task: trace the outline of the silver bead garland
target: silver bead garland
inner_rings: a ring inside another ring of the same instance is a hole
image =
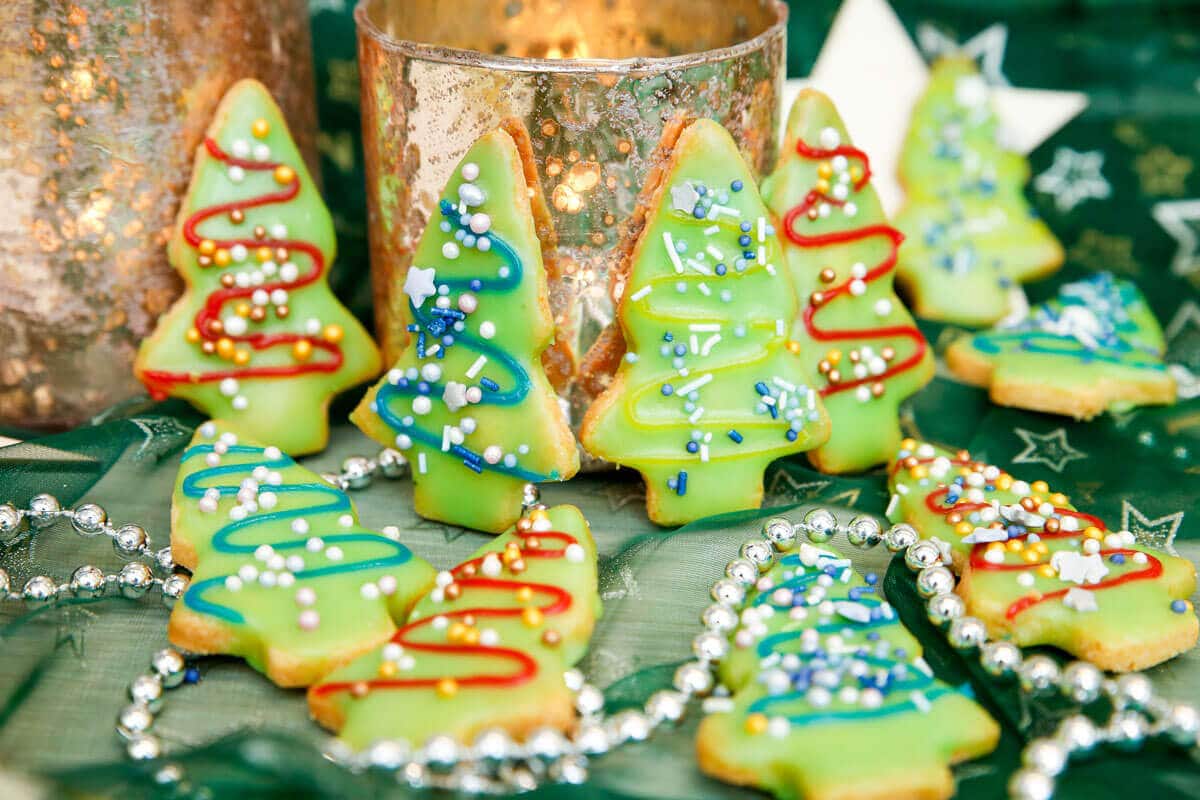
[[[1106,698],[1114,709],[1106,724],[1098,726],[1081,713],[1063,719],[1052,735],[1031,740],[1022,752],[1022,767],[1012,775],[1007,788],[1012,800],[1050,800],[1071,758],[1086,755],[1103,743],[1125,751],[1139,748],[1147,739],[1161,737],[1187,748],[1200,746],[1200,711],[1188,704],[1170,702],[1157,696],[1149,679],[1137,672],[1109,678],[1093,664],[1078,659],[1061,668],[1052,658],[1037,653],[1026,657],[1014,643],[990,638],[984,622],[966,614],[966,602],[956,593],[957,579],[950,569],[949,557],[933,541],[922,540],[910,524],[895,524],[885,532],[875,519],[861,514],[843,526],[831,509],[813,508],[796,525],[781,516],[767,520],[762,527],[762,538],[745,542],[710,592],[716,602],[706,608],[700,618],[706,629],[694,638],[692,648],[696,660],[680,665],[675,674],[675,687],[687,698],[705,696],[716,689],[716,666],[729,653],[730,640],[747,593],[778,556],[794,548],[802,537],[815,544],[823,544],[842,532],[853,545],[867,550],[882,542],[893,553],[903,553],[904,562],[915,574],[917,591],[925,601],[928,618],[939,627],[956,650],[977,654],[984,671],[998,679],[1015,679],[1023,692],[1034,694],[1056,691],[1084,706]],[[726,695],[706,700],[705,711],[722,711],[732,707]]]

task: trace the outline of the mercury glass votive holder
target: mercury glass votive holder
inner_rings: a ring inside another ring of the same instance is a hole
[[[560,338],[577,360],[560,389],[577,427],[595,389],[578,375],[577,362],[614,318],[608,278],[616,262],[623,224],[630,216],[665,123],[679,114],[716,119],[728,128],[750,165],[761,175],[776,159],[781,90],[785,75],[787,6],[775,0],[363,0],[356,7],[368,199],[372,278],[378,337],[388,359],[394,359],[407,340],[408,300],[402,286],[416,246],[453,168],[474,141],[509,116],[523,120],[531,137],[539,175],[555,225],[560,277],[551,284],[551,300]]]

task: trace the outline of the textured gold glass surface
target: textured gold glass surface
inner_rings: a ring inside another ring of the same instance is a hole
[[[5,0],[0,3],[0,424],[34,427],[65,427],[84,421],[99,410],[142,391],[131,372],[137,346],[182,286],[166,260],[165,246],[200,140],[223,93],[237,78],[258,77],[276,94],[311,169],[315,167],[315,109],[307,4],[302,0]]]
[[[365,0],[357,8],[374,298],[379,339],[388,359],[394,359],[407,337],[408,310],[402,282],[418,240],[452,169],[474,140],[509,115],[523,119],[531,135],[538,171],[555,222],[560,277],[552,283],[552,303],[561,337],[578,360],[613,318],[608,281],[623,223],[628,219],[665,121],[680,113],[716,119],[728,127],[752,167],[761,174],[775,161],[780,95],[785,73],[785,5],[772,0]],[[576,426],[591,398],[578,380],[563,390]]]

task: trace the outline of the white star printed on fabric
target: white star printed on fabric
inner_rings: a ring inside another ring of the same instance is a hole
[[[886,0],[844,0],[809,78],[787,81],[783,100],[788,108],[800,89],[811,86],[828,94],[836,105],[855,144],[870,155],[872,167],[872,182],[888,215],[897,213],[905,197],[896,172],[912,109],[928,83],[928,68],[916,45]],[[1000,135],[1006,147],[1025,156],[1085,109],[1088,101],[1085,93],[1020,88],[993,85],[990,96],[1001,125]],[[985,30],[962,47],[994,49],[999,36]]]
[[[139,428],[144,437],[133,457],[136,462],[149,457],[157,460],[179,448],[191,438],[193,430],[179,423],[174,417],[160,416],[151,417],[134,417],[127,420]]]
[[[1013,463],[1042,464],[1057,473],[1061,473],[1065,465],[1073,460],[1087,458],[1086,454],[1071,447],[1067,441],[1065,429],[1059,428],[1047,434],[1038,434],[1019,427],[1014,429],[1014,433],[1025,443],[1025,449],[1012,459]]]
[[[412,303],[416,308],[420,308],[426,299],[436,294],[435,278],[436,272],[435,268],[422,268],[413,266],[408,270],[405,280],[403,291],[409,296]]]
[[[947,55],[962,55],[979,62],[981,73],[989,84],[996,86],[1008,86],[1009,82],[1002,71],[1008,35],[1007,26],[1003,23],[994,23],[961,44],[928,22],[922,22],[916,28],[916,38],[921,50],[930,60]]]
[[[1174,541],[1185,515],[1184,510],[1150,519],[1127,500],[1122,500],[1122,529],[1130,531],[1139,545],[1161,550],[1175,554]]]
[[[1200,270],[1200,255],[1197,251],[1200,244],[1200,198],[1190,200],[1161,202],[1154,205],[1151,212],[1153,217],[1170,235],[1178,246],[1171,263],[1171,269],[1174,274],[1184,276]]]
[[[1105,156],[1100,150],[1079,152],[1067,147],[1060,147],[1055,150],[1054,160],[1050,168],[1034,178],[1034,187],[1037,191],[1052,195],[1059,211],[1067,212],[1089,199],[1105,199],[1111,195],[1111,186],[1101,173]]]

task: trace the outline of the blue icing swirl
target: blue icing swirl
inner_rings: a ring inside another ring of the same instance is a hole
[[[509,353],[464,329],[460,331],[450,329],[434,307],[426,311],[409,301],[409,307],[416,325],[409,327],[417,332],[421,343],[428,334],[439,342],[438,358],[443,357],[448,346],[463,346],[488,358],[490,377],[481,379],[483,405],[513,406],[523,401],[532,389],[528,373]],[[395,383],[384,381],[376,395],[374,410],[390,428],[436,451],[442,451],[442,434],[421,427],[414,418],[411,424],[406,424],[405,417],[393,408],[392,401],[396,398],[410,398],[420,394],[439,399],[446,385],[439,381],[401,379]],[[524,269],[523,262],[508,242],[489,231],[490,251],[500,255],[507,269],[496,278],[454,278],[438,279],[439,286],[451,291],[493,292],[502,293],[511,291],[521,285]],[[459,457],[465,466],[476,472],[487,470],[529,482],[541,482],[558,479],[557,471],[545,474],[501,462],[490,464],[479,453],[460,443],[449,447],[448,454]],[[469,233],[468,225],[449,201],[443,200],[439,208],[452,226]],[[493,364],[507,377],[508,388],[494,380]],[[424,346],[420,344],[418,356],[424,358]]]
[[[323,482],[285,483],[269,486],[270,491],[278,494],[303,492],[330,496],[328,503],[285,510],[255,513],[224,525],[212,536],[212,547],[216,552],[228,555],[252,554],[265,543],[277,552],[305,549],[307,538],[315,536],[327,544],[367,543],[395,550],[393,555],[302,570],[293,573],[297,582],[334,575],[400,566],[410,561],[413,555],[409,548],[383,536],[370,533],[324,533],[313,531],[296,539],[244,542],[260,526],[274,521],[351,511],[350,501],[346,494]],[[279,470],[296,465],[295,461],[284,453],[277,459],[265,458],[264,448],[245,445],[229,445],[227,454],[264,455],[262,460],[209,467],[188,475],[181,484],[184,496],[198,499],[214,488],[224,497],[238,494],[241,480],[233,484],[209,483],[229,475],[248,476],[259,466]],[[232,573],[192,583],[184,597],[185,604],[194,611],[211,615],[232,623],[244,623],[244,616],[235,609],[205,598],[207,592],[224,584]],[[182,456],[182,463],[214,451],[213,445],[202,444],[189,447]]]

